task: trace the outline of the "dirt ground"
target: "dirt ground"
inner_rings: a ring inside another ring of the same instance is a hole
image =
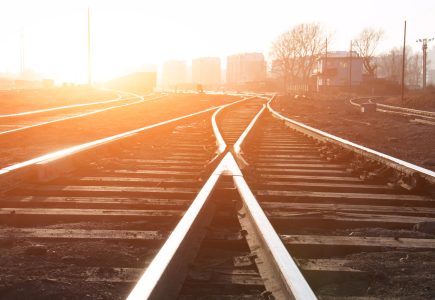
[[[118,97],[117,93],[87,88],[71,87],[62,87],[64,88],[42,89],[16,90],[8,90],[0,91],[0,114],[9,114],[54,107],[102,101],[114,99]]]
[[[325,96],[309,99],[295,99],[291,97],[278,97],[272,103],[272,107],[286,116],[311,126],[359,144],[429,169],[435,170],[435,126],[412,123],[405,117],[388,115],[380,112],[369,114],[362,114],[358,108],[349,104],[349,98],[344,95]]]
[[[385,97],[379,100],[379,103],[382,103],[390,105],[401,106],[410,108],[415,109],[432,111],[435,112],[435,87],[429,87],[425,92],[415,91],[407,92],[404,97],[404,101],[402,103],[401,97],[397,96],[389,97]]]
[[[20,162],[70,146],[95,140],[101,138],[160,122],[172,118],[203,110],[209,107],[215,106],[234,101],[238,98],[228,96],[196,95],[192,95],[174,94],[158,100],[142,103],[92,115],[83,118],[75,119],[17,132],[16,133],[0,136],[0,167],[5,167]]]
[[[116,272],[112,267],[114,260],[124,267],[143,268],[146,260],[154,254],[155,250],[144,245],[137,245],[125,242],[83,241],[73,243],[66,241],[58,241],[54,242],[44,241],[38,242],[25,240],[12,241],[7,245],[0,245],[5,254],[0,258],[1,264],[0,270],[2,274],[14,274],[14,276],[9,275],[1,276],[0,285],[0,299],[123,299],[135,283],[128,284],[124,283],[84,281],[80,279],[80,274],[85,275],[84,267],[97,268],[97,274],[103,276],[107,273],[108,277]],[[43,249],[40,253],[34,253],[30,250],[36,247]],[[70,275],[75,274],[77,281]],[[30,290],[32,294],[28,295]]]

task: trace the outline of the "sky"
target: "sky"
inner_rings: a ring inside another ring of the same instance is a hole
[[[386,36],[379,46],[377,53],[385,52],[394,47],[400,47],[403,42],[403,21],[408,20],[407,44],[419,52],[421,46],[415,39],[435,36],[435,0],[368,0],[364,1],[314,0],[295,1],[291,0],[158,0],[0,0],[0,73],[17,73],[20,69],[20,49],[23,42],[25,53],[25,68],[57,81],[87,82],[87,8],[91,10],[92,54],[93,76],[96,81],[103,81],[129,72],[142,70],[149,64],[160,66],[164,61],[173,59],[190,61],[194,57],[219,56],[224,64],[227,55],[245,52],[262,52],[268,57],[272,42],[282,33],[301,23],[318,22],[333,36],[329,44],[330,50],[347,50],[351,40],[365,27],[383,28]],[[435,40],[430,47],[435,45]]]

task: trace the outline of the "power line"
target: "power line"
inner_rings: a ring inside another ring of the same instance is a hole
[[[91,47],[91,34],[90,15],[90,9],[88,6],[88,85],[91,86],[92,84],[92,72]]]
[[[404,33],[403,46],[402,65],[402,73],[401,92],[401,99],[402,105],[404,101],[404,97],[405,79],[405,64],[406,46],[406,30],[407,22],[405,19],[404,24]]]
[[[22,32],[20,37],[20,70],[22,76],[25,70],[25,48],[24,33]]]

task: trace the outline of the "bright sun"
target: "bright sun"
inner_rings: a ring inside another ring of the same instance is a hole
[[[355,12],[349,7],[344,9],[350,13],[343,13],[341,0],[324,1],[318,0],[295,1],[281,0],[220,1],[174,0],[149,1],[137,0],[37,0],[2,0],[0,4],[0,73],[18,74],[21,68],[20,49],[25,49],[25,69],[33,70],[42,76],[52,78],[59,82],[67,81],[83,83],[87,81],[87,7],[91,7],[91,21],[93,78],[97,81],[107,80],[141,68],[148,64],[160,65],[166,60],[175,59],[188,61],[193,58],[208,56],[220,57],[223,64],[227,55],[245,52],[269,53],[271,44],[278,35],[299,23],[318,22],[334,35],[330,42],[331,50],[347,50],[351,39],[366,26],[382,27],[386,33],[386,40],[377,50],[384,52],[401,45],[403,19],[408,19],[408,46],[420,49],[415,39],[433,35],[433,13],[435,5],[433,0],[421,0],[420,9],[410,10],[408,0],[396,0],[394,13],[385,18],[385,11],[390,9],[390,3],[376,0],[369,0]],[[367,15],[377,22],[368,22]]]

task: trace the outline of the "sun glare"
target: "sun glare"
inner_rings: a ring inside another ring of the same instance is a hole
[[[384,18],[383,13],[385,4],[377,3],[380,9],[369,9],[377,1],[369,0],[358,14],[343,14],[340,9],[333,9],[340,1],[329,3],[320,1],[292,2],[279,0],[263,1],[235,1],[224,0],[219,2],[186,0],[182,1],[169,0],[154,2],[131,0],[121,2],[115,1],[93,1],[89,0],[65,1],[42,0],[37,1],[19,0],[0,3],[0,33],[3,45],[0,49],[0,72],[20,73],[20,47],[25,53],[25,69],[32,70],[44,77],[54,78],[58,81],[87,82],[87,34],[88,30],[87,9],[91,10],[91,39],[93,76],[96,81],[103,81],[152,64],[161,67],[165,61],[175,59],[189,62],[196,57],[220,57],[224,65],[228,55],[246,52],[259,52],[268,55],[273,41],[278,35],[299,23],[318,22],[333,35],[329,46],[334,50],[346,50],[350,41],[365,25],[369,25],[365,16],[370,14],[386,32],[385,39],[379,46],[379,51],[386,51],[401,44],[401,25],[405,18],[409,21],[408,36],[412,39],[427,35],[433,26],[426,26],[434,4],[422,0],[428,8],[418,14],[408,10],[405,2],[397,1],[397,14]],[[414,42],[411,47],[419,47]]]

